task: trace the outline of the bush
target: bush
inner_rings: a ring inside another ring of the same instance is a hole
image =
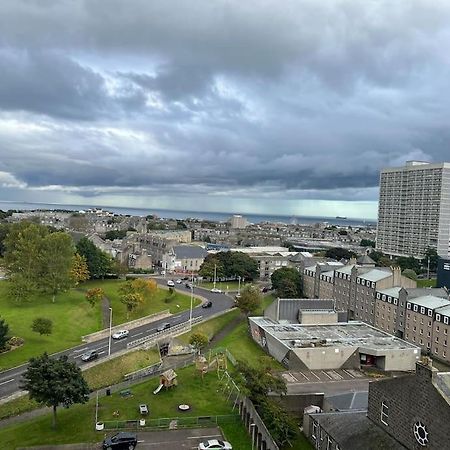
[[[24,344],[24,342],[25,342],[23,338],[15,336],[13,336],[8,340],[8,344],[11,346],[18,347]]]

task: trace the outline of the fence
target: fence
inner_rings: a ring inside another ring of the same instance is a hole
[[[136,420],[108,421],[104,422],[104,429],[108,430],[127,429],[153,430],[160,429],[192,428],[207,427],[219,425],[227,423],[237,423],[241,420],[239,414],[232,415],[207,416],[187,417],[178,417],[154,419],[143,419],[146,421]]]
[[[202,321],[204,316],[198,316],[200,317],[193,318],[192,321],[187,321],[166,329],[141,338],[127,343],[127,349],[133,348],[145,344],[151,344],[157,341],[161,337],[167,337],[174,336],[190,329],[192,325]]]

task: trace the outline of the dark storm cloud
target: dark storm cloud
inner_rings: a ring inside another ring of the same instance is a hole
[[[447,1],[409,0],[403,2],[344,0],[334,2],[300,1],[197,1],[97,0],[25,1],[9,0],[0,3],[0,169],[6,179],[34,188],[54,186],[91,195],[125,189],[218,195],[290,198],[374,199],[380,168],[410,159],[448,160],[450,94],[448,89],[449,65],[445,50],[450,45],[450,5]]]

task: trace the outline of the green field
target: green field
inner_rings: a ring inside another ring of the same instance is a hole
[[[81,344],[82,336],[102,329],[101,309],[99,304],[92,308],[84,298],[84,291],[94,287],[101,287],[111,302],[113,310],[113,323],[117,325],[127,321],[125,305],[120,302],[118,289],[123,281],[117,280],[96,280],[81,284],[78,288],[58,295],[53,303],[50,295],[36,295],[28,302],[18,304],[10,300],[6,295],[7,281],[0,281],[0,317],[5,319],[10,328],[9,336],[19,336],[25,340],[24,345],[12,351],[0,354],[0,371],[25,363],[30,357],[39,355],[45,351],[50,354]],[[167,309],[173,314],[190,308],[190,297],[177,292],[169,298],[167,290],[159,287],[156,296],[130,314],[128,321]],[[53,320],[53,333],[48,336],[41,336],[30,329],[33,320],[38,317],[44,317]],[[197,306],[201,300],[194,299],[193,305]]]
[[[436,284],[437,280],[435,279],[417,279],[417,287],[422,288],[432,287],[436,287]]]
[[[6,281],[0,281],[0,317],[4,318],[9,325],[9,336],[18,336],[26,340],[24,345],[12,351],[0,355],[0,370],[16,366],[27,361],[30,357],[38,355],[46,351],[50,354],[74,346],[79,345],[81,336],[101,329],[100,307],[92,308],[84,298],[83,294],[74,289],[56,296],[55,304],[51,302],[51,295],[42,295],[36,296],[29,302],[17,305],[6,296]],[[53,333],[48,336],[42,336],[32,331],[30,327],[35,317],[44,317],[53,320]]]

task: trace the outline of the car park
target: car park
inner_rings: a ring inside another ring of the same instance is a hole
[[[202,308],[208,308],[212,307],[212,301],[209,301],[205,302],[202,306]]]
[[[232,446],[229,442],[216,439],[212,439],[212,440],[205,441],[200,443],[198,447],[198,450],[232,450]]]
[[[216,288],[212,288],[211,291],[213,293],[222,293],[222,291],[220,289]]]
[[[158,326],[157,331],[160,332],[166,330],[166,329],[170,328],[171,324],[169,323],[162,323],[162,324]]]
[[[84,362],[88,362],[94,360],[98,358],[98,354],[96,350],[92,350],[85,353],[81,356],[81,360]]]
[[[148,409],[148,405],[146,404],[140,404],[139,407],[139,411],[141,415],[148,415],[149,411]]]
[[[172,280],[168,280],[167,282],[167,286],[172,287],[176,286],[175,285],[174,281]]]
[[[137,445],[137,435],[133,433],[124,432],[120,432],[108,438],[105,438],[101,447],[105,450],[134,450]]]
[[[118,340],[125,338],[129,336],[129,331],[127,330],[119,330],[112,334],[112,338]]]

